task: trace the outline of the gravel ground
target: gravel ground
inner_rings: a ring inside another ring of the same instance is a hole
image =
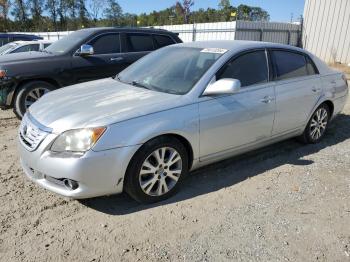
[[[66,199],[42,189],[28,181],[21,170],[16,149],[16,133],[19,123],[9,111],[0,114],[0,261],[233,261],[350,261],[350,101],[343,112],[332,124],[323,142],[317,145],[302,145],[292,139],[237,158],[230,159],[195,172],[186,180],[180,194],[165,202],[149,206],[139,205],[125,195],[112,196],[80,201]]]

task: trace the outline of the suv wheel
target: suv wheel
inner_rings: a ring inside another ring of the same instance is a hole
[[[22,86],[16,96],[14,104],[14,112],[19,119],[21,119],[24,115],[27,109],[35,102],[44,95],[49,92],[54,90],[55,88],[54,86],[46,82],[42,81],[34,81],[26,84]]]
[[[141,203],[152,203],[164,200],[170,197],[176,192],[188,170],[188,155],[185,147],[178,139],[170,137],[161,137],[145,143],[132,159],[126,174],[125,185],[125,189],[128,194],[137,201]]]

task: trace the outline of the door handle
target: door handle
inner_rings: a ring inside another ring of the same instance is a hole
[[[121,57],[117,57],[113,58],[110,58],[110,61],[121,61],[125,58]]]
[[[273,100],[274,102],[274,98],[273,98],[269,96],[265,96],[264,98],[260,100],[262,103],[266,103],[267,104],[272,102]]]

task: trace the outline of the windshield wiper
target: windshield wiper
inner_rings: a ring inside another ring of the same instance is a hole
[[[44,49],[42,50],[41,51],[41,52],[48,53],[48,54],[52,54],[53,53],[48,51]]]
[[[128,84],[130,84],[136,87],[138,87],[146,89],[151,90],[151,88],[137,81],[133,81]]]

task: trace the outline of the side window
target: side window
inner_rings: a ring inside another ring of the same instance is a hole
[[[41,44],[32,44],[29,46],[30,50],[31,51],[39,51],[40,45]]]
[[[96,54],[107,54],[120,53],[120,39],[119,34],[118,34],[112,33],[114,34],[106,34],[98,37],[89,42],[89,44],[93,46],[95,55]]]
[[[157,44],[157,48],[159,48],[174,44],[175,44],[174,40],[171,37],[163,35],[154,35],[155,40]]]
[[[318,73],[317,69],[316,69],[314,64],[309,57],[306,57],[307,63],[307,70],[309,75],[314,75],[318,74]]]
[[[293,78],[306,76],[308,75],[308,71],[307,69],[305,56],[300,54],[295,53],[286,51],[272,51],[272,55],[276,66],[277,80],[283,80]]]
[[[126,36],[127,44],[127,48],[128,52],[137,52],[150,51],[154,50],[152,35],[142,34],[127,34]]]
[[[18,53],[25,52],[34,51],[38,51],[39,47],[37,44],[32,44],[30,45],[26,45],[18,48],[13,51],[12,53]]]
[[[44,44],[44,49],[51,45],[49,42],[48,44]]]
[[[254,52],[248,53],[240,56],[227,64],[224,68],[220,70],[217,76],[217,79],[230,78],[237,79],[241,81],[242,87],[258,84],[264,83],[268,82],[268,69],[265,51],[256,51]]]

